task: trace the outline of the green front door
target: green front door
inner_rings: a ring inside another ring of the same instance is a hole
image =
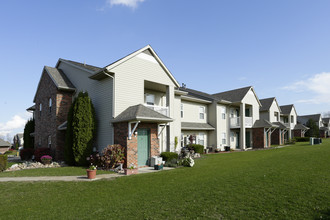
[[[139,129],[137,130],[138,134],[137,140],[138,142],[138,166],[143,166],[148,165],[148,161],[150,153],[150,133],[148,129]]]
[[[240,149],[240,137],[239,132],[236,132],[236,149]]]

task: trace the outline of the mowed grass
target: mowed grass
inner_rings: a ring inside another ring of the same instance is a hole
[[[86,172],[87,167],[72,167],[68,166],[68,167],[48,168],[29,169],[13,171],[8,171],[0,173],[0,178],[3,177],[24,177],[45,176],[76,176],[87,175]],[[101,174],[110,174],[115,172],[109,171],[98,170],[96,175]],[[10,166],[14,164],[16,164],[11,162],[10,161]]]
[[[43,218],[52,219],[194,219],[309,219],[330,218],[330,141],[326,140],[322,145],[312,146],[302,143],[293,146],[277,149],[209,155],[197,160],[194,168],[179,168],[174,170],[155,173],[123,177],[117,179],[86,182],[68,182],[0,183],[1,207],[1,218],[8,219],[39,219]]]

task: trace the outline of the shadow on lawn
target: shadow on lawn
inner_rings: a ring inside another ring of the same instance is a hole
[[[316,218],[315,216],[315,220],[317,219],[321,219],[330,220],[330,209],[326,209],[328,210],[320,211],[320,212],[317,216]]]

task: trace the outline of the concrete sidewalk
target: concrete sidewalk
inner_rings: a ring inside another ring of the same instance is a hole
[[[96,179],[88,179],[87,176],[48,176],[28,177],[0,177],[0,182],[27,182],[46,181],[64,181],[68,182],[73,181],[92,181],[104,179],[111,179],[125,176],[127,176],[123,174],[119,174],[115,173],[116,174],[106,174],[96,175]],[[139,168],[139,173],[137,174],[152,173],[161,171],[163,170],[155,170],[151,167],[146,167],[144,168]],[[170,170],[175,168],[164,167],[164,170]]]

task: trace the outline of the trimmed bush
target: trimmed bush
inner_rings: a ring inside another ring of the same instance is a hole
[[[91,100],[89,97],[87,92],[80,92],[77,97],[74,101],[70,109],[68,116],[68,121],[66,134],[65,153],[65,159],[67,164],[72,165],[76,165],[83,166],[88,164],[88,161],[85,159],[92,153],[93,143],[96,132],[96,126],[95,111]]]
[[[28,120],[25,126],[24,131],[23,137],[24,141],[24,147],[25,149],[29,148],[33,149],[34,147],[34,138],[29,135],[35,131],[35,123],[34,119],[29,119],[31,120]]]
[[[4,171],[5,169],[6,171],[7,163],[7,155],[0,155],[0,172]]]
[[[296,142],[309,142],[309,139],[311,138],[307,137],[295,137]]]
[[[204,152],[204,146],[202,145],[196,144],[193,144],[189,145],[189,148],[195,151],[195,153],[203,154]]]
[[[51,155],[51,153],[50,148],[39,148],[37,149],[36,149],[34,153],[35,159],[36,161],[41,162],[41,157],[45,155]]]
[[[178,158],[178,154],[173,152],[162,152],[160,156],[164,159],[163,160],[167,162],[168,161],[172,161],[173,159],[177,160]]]
[[[29,149],[24,149],[20,150],[20,156],[21,160],[31,160],[33,155],[34,155],[34,149],[28,148]]]

